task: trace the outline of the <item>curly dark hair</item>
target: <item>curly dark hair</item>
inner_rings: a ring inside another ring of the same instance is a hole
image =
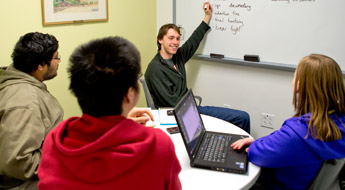
[[[107,37],[105,38],[93,40],[78,47],[70,57],[70,66],[68,69],[71,81],[69,88],[76,96],[83,113],[85,113],[96,117],[110,115],[120,115],[122,112],[122,102],[130,87],[132,87],[137,91],[139,91],[138,76],[141,70],[140,61],[140,53],[132,43],[125,39],[120,37]]]
[[[12,55],[11,55],[13,62],[15,68],[23,72],[28,73],[37,70],[39,64],[43,66],[46,65],[50,66],[51,61],[55,52],[57,51],[59,46],[58,41],[54,36],[48,34],[44,34],[37,32],[32,32],[21,36],[19,40],[16,44],[13,51]]]

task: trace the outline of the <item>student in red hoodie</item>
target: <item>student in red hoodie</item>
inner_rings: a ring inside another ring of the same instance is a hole
[[[128,41],[119,37],[108,37],[101,39],[93,40],[77,48],[71,56],[69,71],[71,81],[70,88],[77,98],[83,113],[82,117],[73,117],[64,121],[48,134],[43,146],[42,157],[38,170],[39,184],[39,190],[70,189],[81,189],[85,190],[104,189],[148,189],[152,190],[175,189],[182,189],[178,175],[181,168],[175,153],[174,146],[170,138],[161,129],[148,128],[135,122],[127,116],[134,115],[132,110],[138,102],[140,91],[138,80],[141,72],[139,51]]]

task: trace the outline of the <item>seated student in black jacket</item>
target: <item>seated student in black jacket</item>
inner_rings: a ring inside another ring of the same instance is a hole
[[[193,56],[205,34],[210,28],[209,23],[212,13],[212,7],[208,2],[204,2],[203,7],[205,14],[204,19],[191,36],[179,49],[181,36],[180,29],[174,24],[167,24],[162,26],[159,31],[157,38],[158,52],[149,64],[145,74],[145,79],[156,107],[174,107],[188,90],[187,86],[185,65],[188,60]],[[212,116],[229,122],[236,125],[241,128],[250,133],[250,121],[249,114],[243,111],[225,108],[210,106],[198,106],[199,112],[203,114]]]

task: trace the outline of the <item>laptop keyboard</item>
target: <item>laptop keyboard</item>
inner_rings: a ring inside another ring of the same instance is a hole
[[[206,138],[203,143],[198,154],[198,159],[202,159],[206,161],[217,162],[225,163],[228,149],[231,140],[231,136],[226,136],[214,134],[211,134],[207,133],[205,138]]]

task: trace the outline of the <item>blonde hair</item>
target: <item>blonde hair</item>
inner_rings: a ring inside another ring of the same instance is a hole
[[[330,141],[343,138],[342,137],[340,130],[330,117],[328,113],[333,111],[339,115],[344,114],[345,112],[345,107],[344,105],[345,101],[344,97],[345,95],[344,84],[340,67],[332,58],[323,55],[315,54],[311,54],[311,55],[304,57],[299,63],[296,70],[295,77],[293,100],[295,111],[295,117],[299,117],[307,113],[311,114],[309,123],[308,124],[308,133],[306,137],[311,134],[314,139],[319,139],[323,141]]]

